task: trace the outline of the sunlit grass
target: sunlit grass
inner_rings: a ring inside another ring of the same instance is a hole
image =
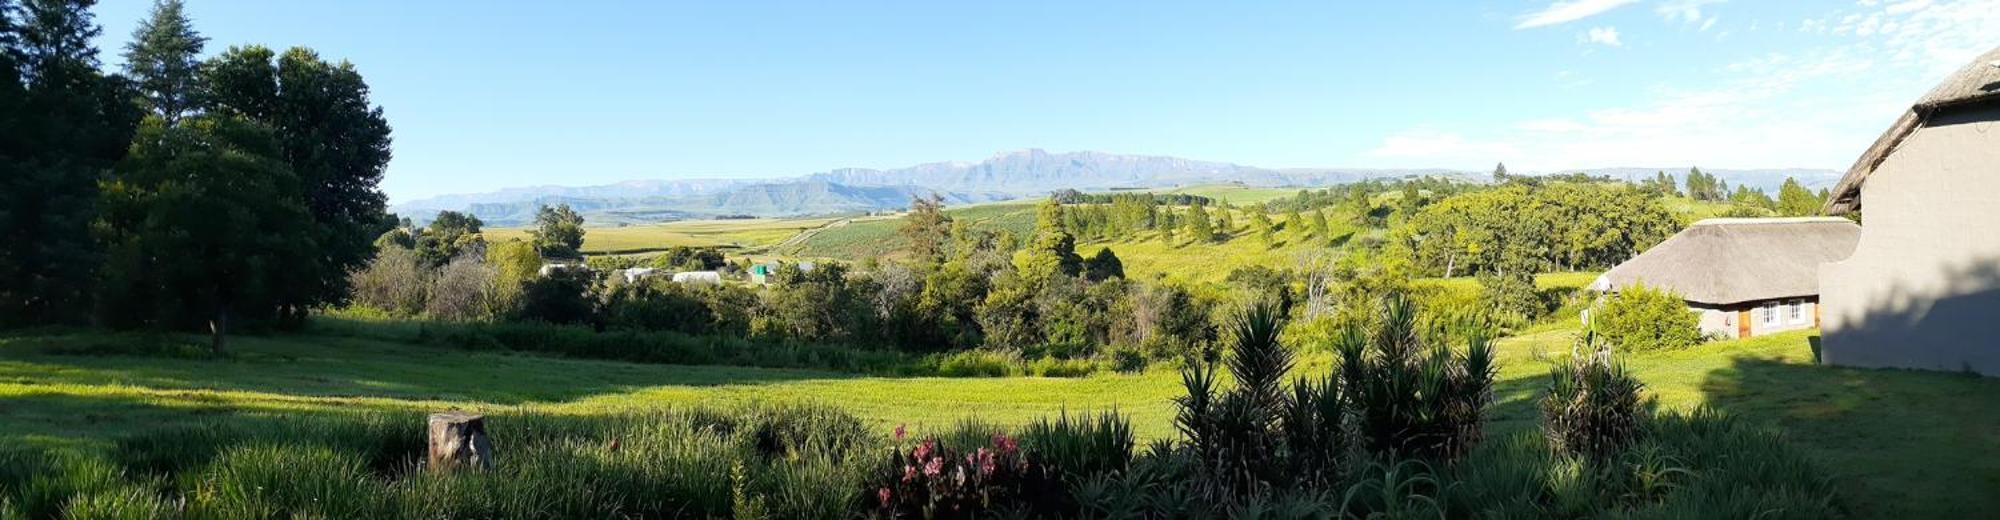
[[[1176,372],[1164,366],[1142,374],[1105,374],[1082,378],[888,378],[817,371],[652,365],[456,351],[363,338],[306,335],[238,338],[233,356],[221,359],[51,353],[51,345],[79,340],[118,341],[118,335],[78,334],[0,338],[0,438],[10,442],[91,446],[138,431],[202,422],[306,416],[346,411],[509,411],[585,416],[676,407],[794,402],[826,404],[851,412],[882,429],[905,423],[921,431],[941,429],[973,416],[1002,425],[1018,425],[1058,412],[1115,409],[1129,416],[1141,439],[1173,437],[1173,398],[1183,393]],[[1622,358],[1662,409],[1713,407],[1782,431],[1829,466],[1854,480],[1863,505],[1950,515],[1957,507],[2000,506],[1988,491],[2000,484],[2000,380],[1942,373],[1849,369],[1814,365],[1809,331],[1714,343],[1681,351],[1626,354]],[[1575,327],[1552,326],[1499,342],[1496,402],[1490,414],[1497,433],[1533,428],[1539,416],[1535,406],[1551,362],[1570,352]],[[1329,371],[1332,362],[1324,352],[1302,345],[1301,371]],[[1547,275],[1542,283],[1576,283],[1589,273]]]

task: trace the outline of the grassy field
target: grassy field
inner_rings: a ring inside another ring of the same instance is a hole
[[[1295,195],[1302,188],[1270,188],[1223,184],[1221,185],[1202,185],[1182,187],[1164,191],[1163,193],[1185,194],[1201,196],[1238,205],[1260,204],[1272,200]]]
[[[582,248],[585,253],[600,254],[626,252],[654,251],[676,246],[713,247],[752,249],[775,245],[805,230],[819,227],[838,220],[834,218],[792,219],[693,220],[643,225],[586,227],[585,241]],[[492,242],[516,238],[525,239],[529,238],[528,228],[490,228],[483,231],[484,236]]]
[[[938,430],[969,416],[1009,425],[1064,411],[1115,409],[1130,416],[1140,437],[1172,436],[1172,398],[1181,394],[1177,375],[1168,369],[1074,379],[1019,378],[963,379],[866,377],[817,371],[651,365],[463,352],[378,340],[313,334],[239,339],[231,359],[207,359],[193,345],[145,356],[103,354],[143,338],[90,333],[0,338],[0,438],[6,442],[102,448],[109,439],[148,429],[208,421],[269,420],[353,410],[440,410],[452,408],[587,415],[675,407],[809,401],[846,409],[884,429],[905,422],[921,430]],[[1812,364],[1812,336],[1804,332],[1704,345],[1684,352],[1632,354],[1625,359],[1663,408],[1685,409],[1706,405],[1780,430],[1843,477],[1866,513],[1951,517],[2000,507],[2000,435],[2000,380],[1949,374],[1832,368]],[[1502,341],[1493,424],[1499,432],[1531,428],[1539,416],[1535,405],[1550,359],[1566,354],[1574,333],[1560,328]],[[1329,355],[1306,351],[1301,371],[1327,371]]]
[[[853,262],[868,258],[890,257],[906,248],[903,238],[898,234],[905,221],[900,217],[879,216],[854,219],[850,222],[830,226],[813,234],[809,239],[774,249],[773,253],[798,258],[831,259]],[[965,221],[978,228],[1002,230],[1024,236],[1031,232],[1034,224],[1036,202],[1010,201],[964,206],[945,210],[953,219]]]

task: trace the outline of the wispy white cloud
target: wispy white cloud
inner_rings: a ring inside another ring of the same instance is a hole
[[[1703,10],[1705,6],[1723,3],[1727,0],[1669,0],[1659,3],[1655,8],[1655,12],[1670,22],[1678,22],[1692,24],[1699,22],[1705,23],[1712,22],[1713,16],[1705,16]]]
[[[1432,123],[1388,135],[1370,154],[1384,164],[1480,168],[1499,160],[1525,172],[1561,168],[1700,164],[1730,167],[1845,167],[1908,105],[1941,78],[1997,43],[1992,36],[2000,33],[2000,0],[1867,1],[1791,26],[1818,35],[1819,46],[1740,58],[1714,71],[1726,80],[1700,85],[1662,85],[1641,92],[1626,102],[1573,112],[1528,114],[1516,122],[1483,128],[1441,128]],[[1553,89],[1573,74],[1558,73]],[[1703,25],[1714,16],[1704,13],[1699,19]]]
[[[1636,0],[1562,0],[1553,3],[1543,9],[1520,16],[1515,29],[1526,29],[1563,24],[1597,15],[1609,11],[1618,7],[1636,2]]]
[[[1594,27],[1579,35],[1579,41],[1585,43],[1600,44],[1608,46],[1617,47],[1622,46],[1619,33],[1615,27]]]

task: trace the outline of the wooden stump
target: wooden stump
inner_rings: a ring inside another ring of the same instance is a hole
[[[492,468],[494,455],[492,447],[485,430],[483,415],[455,411],[433,414],[428,417],[428,468],[434,471],[447,471],[462,467],[484,470]]]

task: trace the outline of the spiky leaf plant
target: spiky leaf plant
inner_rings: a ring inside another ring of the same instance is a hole
[[[1560,454],[1601,462],[1610,460],[1635,442],[1641,433],[1644,414],[1641,393],[1644,385],[1626,373],[1622,365],[1613,360],[1611,349],[1597,341],[1595,335],[1586,333],[1576,344],[1568,361],[1552,367],[1547,395],[1542,402],[1543,428],[1551,449]]]
[[[1455,353],[1442,342],[1427,341],[1420,329],[1415,305],[1399,293],[1385,297],[1380,320],[1369,331],[1358,325],[1349,325],[1334,338],[1334,349],[1341,359],[1340,384],[1353,416],[1360,446],[1374,453],[1448,461],[1464,454],[1480,439],[1484,410],[1490,401],[1494,366],[1491,349],[1482,334],[1470,334],[1464,353]]]

